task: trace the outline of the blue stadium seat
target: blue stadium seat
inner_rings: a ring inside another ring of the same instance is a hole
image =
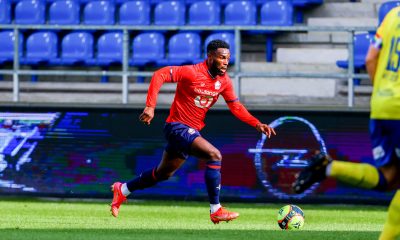
[[[175,34],[171,37],[168,43],[168,47],[169,51],[167,59],[168,64],[173,65],[195,64],[202,61],[201,54],[201,39],[198,33],[191,32],[184,32]]]
[[[189,15],[188,24],[191,25],[198,25],[204,26],[215,25],[219,25],[220,23],[220,4],[214,1],[200,1],[192,4],[189,9]]]
[[[371,40],[374,36],[372,34],[368,33],[363,33],[359,34],[355,34],[353,39],[354,43],[354,52],[353,50],[354,58],[354,68],[357,69],[365,69],[365,60],[370,44]],[[347,69],[348,67],[348,60],[340,60],[336,62],[336,65],[341,68]]]
[[[385,2],[380,6],[378,14],[378,25],[380,25],[386,15],[391,9],[395,7],[400,6],[400,1],[387,1],[389,2]]]
[[[14,45],[15,39],[13,30],[8,30],[4,31],[1,31],[0,34],[0,65],[3,64],[13,62],[14,54]],[[23,54],[23,46],[22,48],[23,40],[23,34],[19,34],[19,55],[20,59]]]
[[[163,2],[170,1],[172,1],[170,0],[148,0],[150,3],[152,7],[153,7],[158,4]],[[179,1],[183,3],[184,4],[189,4],[187,3],[189,0],[171,0],[173,1]],[[193,0],[194,2],[201,1],[205,1],[203,0]]]
[[[108,70],[110,66],[117,65],[122,65],[123,59],[123,33],[120,31],[114,31],[112,32],[107,32],[103,34],[98,38],[97,43],[97,55],[96,59],[90,60],[85,62],[89,65],[101,66],[103,70]],[[101,76],[101,82],[108,82],[109,76]]]
[[[79,3],[75,1],[69,0],[61,0],[53,2],[50,6],[49,11],[49,24],[68,25],[80,24],[80,17],[79,13],[80,9]]]
[[[203,0],[182,0],[184,3],[190,6],[191,4],[196,3],[201,1],[205,1]],[[218,0],[213,0],[218,2],[220,1]],[[152,1],[156,1],[158,0],[154,0]]]
[[[217,1],[222,5],[226,5],[232,2],[239,1],[244,1],[242,0],[215,0],[213,1]],[[253,2],[255,2],[255,0],[250,0]],[[265,0],[263,1],[267,1],[269,0]]]
[[[224,20],[225,18],[224,24],[227,25],[235,26],[240,25],[256,25],[257,11],[255,6],[253,2],[251,1],[235,1],[226,5],[224,12]]]
[[[15,7],[15,23],[18,24],[44,24],[45,22],[45,5],[44,1],[40,0],[23,0],[19,2],[18,2]]]
[[[180,1],[164,1],[166,2],[161,2],[156,5],[154,9],[154,24],[156,25],[169,26],[173,26],[184,25],[185,23],[185,5]]]
[[[210,34],[205,40],[204,45],[205,52],[206,51],[208,43],[216,39],[224,40],[226,42],[230,45],[230,54],[231,52],[230,64],[234,64],[235,62],[235,37],[233,33],[229,32],[216,32],[218,33],[214,33]],[[204,53],[207,55],[207,52]]]
[[[161,2],[166,1],[164,0],[149,0],[149,1],[151,5],[155,5]]]
[[[132,44],[132,50],[133,52],[132,57],[130,60],[130,65],[137,66],[157,66],[161,60],[165,59],[165,38],[163,34],[158,32],[147,32],[139,34],[133,39]]]
[[[365,60],[370,44],[371,40],[374,36],[373,34],[369,33],[363,33],[359,34],[355,34],[353,39],[354,43],[354,48],[353,52],[354,56],[354,72],[356,73],[360,73],[362,69],[363,71],[365,68]],[[340,60],[335,63],[340,68],[348,69],[349,64],[348,60]],[[361,81],[361,79],[354,79],[354,83],[355,85],[359,85]]]
[[[291,2],[285,1],[270,1],[262,5],[260,12],[260,24],[266,26],[293,26],[293,6]],[[266,61],[271,62],[273,58],[273,43],[271,34],[276,33],[273,31],[266,31],[267,35],[266,44]]]
[[[323,3],[323,0],[291,0],[293,5],[296,9],[296,22],[299,23],[303,23],[304,20],[303,11],[312,7]]]
[[[58,52],[58,38],[56,33],[48,31],[40,31],[32,34],[27,38],[26,45],[26,52],[25,57],[21,60],[21,64],[34,65],[48,64],[52,60],[57,58]]]
[[[57,60],[58,50],[58,38],[56,33],[48,31],[40,31],[32,34],[27,38],[26,45],[26,52],[25,56],[21,60],[21,65],[31,65],[32,69],[36,69],[40,65],[45,65],[49,64],[53,60]],[[31,75],[31,82],[38,82],[38,76],[36,75]]]
[[[122,25],[149,25],[150,23],[150,6],[148,2],[149,1],[129,1],[124,3],[120,6],[119,13],[119,24]]]
[[[217,1],[223,6],[225,6],[233,2],[238,1],[244,1],[242,0],[215,0],[213,1]],[[244,0],[247,1],[251,1],[254,5],[255,1],[256,0]],[[268,0],[263,0],[264,2],[266,1],[270,1]]]
[[[114,2],[110,1],[93,1],[88,3],[87,3],[84,8],[83,15],[83,23],[87,25],[113,25],[115,22],[115,7]]]
[[[292,3],[294,7],[302,7],[302,8],[314,5],[322,4],[323,2],[323,0],[292,0]]]
[[[64,0],[41,0],[46,2],[50,5],[55,2],[62,1],[66,1]],[[74,2],[76,2],[74,3],[80,4],[84,2],[84,0],[69,0]],[[88,0],[91,1],[95,1],[93,0]],[[15,0],[17,1],[19,0]]]
[[[9,24],[11,21],[11,5],[9,0],[0,0],[0,24]]]
[[[293,24],[293,6],[290,2],[286,1],[269,1],[271,2],[267,2],[261,7],[260,14],[260,24],[266,26],[292,26]]]
[[[87,61],[92,61],[93,57],[93,37],[91,33],[87,32],[78,31],[76,32],[72,32],[64,36],[61,45],[61,59],[52,61],[51,62],[55,64],[70,65],[86,64]]]
[[[97,56],[96,60],[97,65],[104,66],[115,65],[121,65],[123,60],[123,36],[122,32],[118,31],[119,32],[109,32],[102,34],[99,38],[97,42]]]

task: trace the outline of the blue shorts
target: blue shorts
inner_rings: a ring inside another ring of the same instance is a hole
[[[172,122],[170,123],[166,123],[164,127],[164,135],[168,143],[165,148],[165,151],[171,154],[177,155],[185,159],[187,159],[189,155],[191,146],[195,138],[201,136],[198,131],[184,124],[177,122]]]
[[[373,157],[375,161],[375,165],[378,167],[384,166],[388,164],[392,161],[400,161],[400,120],[382,120],[370,119],[370,132],[372,144],[372,149]]]

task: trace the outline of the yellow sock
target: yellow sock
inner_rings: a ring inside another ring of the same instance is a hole
[[[333,177],[345,183],[358,187],[364,188],[371,189],[377,186],[379,182],[379,174],[378,169],[373,166],[369,164],[338,161],[334,160],[336,161],[332,161],[331,170],[329,176]]]
[[[400,239],[400,190],[397,190],[397,191],[391,202],[390,206],[389,206],[387,219],[382,232],[380,236],[379,240],[395,240],[397,235],[397,239]]]

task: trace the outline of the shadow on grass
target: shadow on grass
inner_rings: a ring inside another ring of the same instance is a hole
[[[216,229],[204,230],[148,230],[134,229],[130,230],[124,229],[120,230],[116,229],[99,230],[89,229],[74,229],[64,230],[56,229],[52,230],[46,229],[1,229],[0,234],[0,239],[5,240],[55,240],[53,239],[62,240],[129,240],[135,239],[146,240],[161,240],[168,239],[175,240],[216,239],[220,240],[229,239],[229,240],[236,239],[240,240],[275,239],[318,240],[372,240],[377,240],[380,232],[372,231],[365,232],[361,231],[356,232],[336,231],[310,231],[302,230],[298,231],[242,230],[224,230],[217,227]]]

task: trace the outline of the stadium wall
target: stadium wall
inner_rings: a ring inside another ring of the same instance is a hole
[[[85,107],[3,106],[0,109],[0,195],[25,196],[110,198],[109,186],[115,181],[126,181],[138,175],[141,171],[155,166],[161,157],[165,143],[162,131],[163,125],[168,113],[167,109],[157,109],[155,118],[150,126],[145,126],[137,120],[142,108]],[[278,135],[270,139],[265,139],[253,129],[235,118],[225,109],[210,110],[202,135],[218,148],[223,155],[222,176],[222,199],[232,201],[272,202],[276,201],[341,203],[352,202],[358,203],[387,204],[393,193],[381,193],[358,189],[343,185],[333,180],[328,180],[302,195],[292,194],[290,187],[296,173],[307,164],[306,160],[313,150],[329,151],[333,158],[347,161],[372,163],[368,130],[369,111],[339,110],[272,110],[252,110],[253,114],[263,121],[274,126]],[[190,157],[182,168],[169,181],[161,183],[153,188],[135,193],[135,198],[149,198],[199,200],[207,200],[203,178],[205,163]]]

